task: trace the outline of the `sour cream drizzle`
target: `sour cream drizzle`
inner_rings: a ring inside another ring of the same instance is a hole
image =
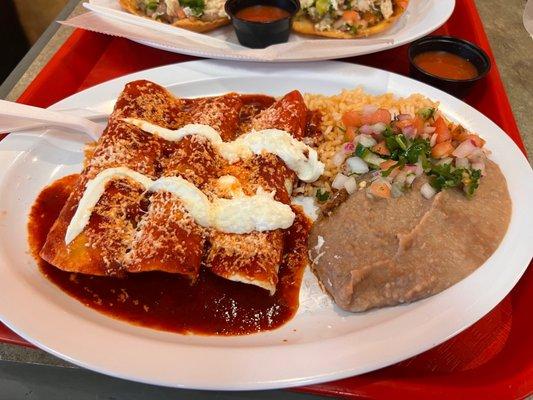
[[[212,201],[199,189],[195,185],[180,177],[163,177],[154,181],[143,175],[126,167],[108,168],[101,172],[93,179],[89,181],[75,213],[66,230],[65,241],[67,245],[80,234],[88,223],[93,210],[105,190],[107,184],[116,179],[128,178],[137,182],[148,192],[164,191],[169,192],[178,197],[191,217],[200,225],[207,228],[213,228],[222,232],[243,234],[255,231],[265,231],[277,229],[286,229],[293,224],[295,215],[290,206],[274,200],[274,193],[269,193],[260,188],[255,195],[249,196],[236,192],[236,197],[230,199],[216,198]],[[226,181],[231,178],[225,176],[221,178]]]
[[[255,154],[258,155],[264,152],[275,154],[282,159],[289,168],[295,172],[299,179],[305,182],[312,182],[318,179],[324,172],[324,164],[318,160],[317,152],[285,131],[277,129],[268,129],[250,132],[241,136],[232,142],[224,142],[218,132],[210,126],[201,124],[188,124],[177,130],[170,130],[139,119],[127,118],[124,121],[137,127],[146,132],[160,137],[169,141],[179,141],[187,136],[194,135],[202,136],[208,139],[217,150],[221,156],[231,163],[248,158]]]

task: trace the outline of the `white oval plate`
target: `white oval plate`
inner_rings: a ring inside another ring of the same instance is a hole
[[[388,30],[380,34],[367,38],[351,40],[342,40],[308,36],[292,33],[288,42],[271,46],[265,49],[250,49],[239,44],[232,26],[226,26],[204,34],[191,32],[129,13],[123,10],[117,0],[91,0],[83,6],[104,18],[95,19],[93,16],[83,15],[67,22],[68,24],[99,32],[125,37],[149,46],[168,51],[209,58],[246,61],[284,62],[293,61],[314,61],[356,56],[390,49],[413,41],[434,31],[446,22],[454,10],[456,0],[410,0],[408,8],[402,17]]]
[[[284,326],[274,331],[240,337],[213,337],[173,334],[130,325],[98,313],[66,295],[41,275],[28,252],[26,229],[28,211],[40,190],[54,179],[81,170],[83,136],[49,131],[36,134],[23,133],[10,135],[0,143],[0,274],[0,320],[17,333],[40,348],[78,365],[114,376],[153,384],[202,389],[261,389],[287,387],[322,382],[368,372],[397,362],[427,350],[465,329],[491,310],[512,288],[526,269],[533,253],[533,215],[530,204],[533,193],[533,173],[526,159],[510,138],[490,120],[463,102],[434,88],[399,75],[367,67],[337,62],[325,62],[277,65],[210,61],[196,61],[157,68],[133,74],[98,85],[59,102],[53,108],[96,107],[114,100],[127,81],[144,78],[166,86],[178,96],[215,95],[231,91],[280,95],[294,89],[304,92],[330,94],[361,85],[369,93],[393,92],[402,97],[417,92],[441,101],[443,112],[483,136],[506,177],[513,202],[513,212],[509,229],[501,245],[488,261],[469,277],[438,295],[412,304],[357,314],[348,314],[333,306],[327,297],[318,291],[312,275],[308,274],[301,294],[302,302],[298,314]]]

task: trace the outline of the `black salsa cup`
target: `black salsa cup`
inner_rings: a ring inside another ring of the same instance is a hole
[[[448,36],[427,36],[416,41],[411,44],[408,51],[408,55],[410,67],[410,76],[420,81],[422,81],[460,98],[464,97],[474,84],[483,79],[489,73],[491,66],[490,59],[484,50],[472,43],[462,39]],[[469,61],[476,67],[478,74],[475,78],[469,79],[452,79],[440,77],[432,74],[417,66],[414,62],[414,58],[420,54],[430,51],[445,51],[459,56]]]
[[[286,42],[289,37],[291,29],[291,18],[298,12],[300,5],[298,0],[228,0],[225,5],[225,10],[231,19],[239,42],[244,46],[252,48],[264,48],[274,44]],[[256,22],[244,20],[236,17],[235,14],[244,8],[257,5],[278,7],[287,11],[290,15],[281,19],[270,22]]]

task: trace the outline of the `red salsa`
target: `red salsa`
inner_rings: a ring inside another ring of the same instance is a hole
[[[476,78],[479,73],[476,67],[469,61],[457,55],[444,51],[429,51],[416,55],[413,61],[419,68],[431,74],[442,78],[458,80],[464,80]]]
[[[267,23],[279,20],[286,18],[290,16],[289,12],[281,8],[273,6],[259,5],[254,6],[246,7],[238,11],[235,15],[238,18],[246,21]]]

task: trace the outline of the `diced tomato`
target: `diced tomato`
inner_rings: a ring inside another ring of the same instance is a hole
[[[387,160],[383,162],[379,165],[379,167],[380,169],[385,171],[389,169],[393,166],[397,164],[397,161],[393,160]]]
[[[353,10],[348,10],[343,12],[342,19],[343,20],[347,22],[353,23],[358,21],[361,19],[359,13]]]
[[[351,142],[355,138],[356,134],[356,128],[352,126],[347,126],[345,134],[345,137],[346,141]]]
[[[370,187],[370,191],[374,196],[382,198],[390,198],[391,196],[391,192],[390,188],[385,182],[381,181],[373,181]]]
[[[182,19],[188,18],[186,14],[181,7],[177,9],[177,13],[179,18]]]
[[[434,125],[436,129],[435,132],[437,135],[437,143],[440,143],[445,142],[451,140],[452,136],[445,120],[441,117],[440,117],[435,120],[435,125]]]
[[[380,141],[380,142],[373,146],[372,146],[371,150],[376,153],[378,154],[387,156],[390,155],[390,152],[387,146],[386,145],[385,141]]]
[[[391,122],[391,116],[390,112],[386,109],[380,108],[370,115],[370,120],[369,124],[383,123],[388,124]]]
[[[477,135],[473,134],[468,134],[467,138],[464,140],[468,139],[472,140],[475,145],[480,148],[484,146],[486,142],[486,141]]]
[[[358,111],[347,111],[342,117],[342,121],[345,126],[348,127],[350,126],[355,127],[359,127],[364,124],[361,122],[362,117],[361,113]]]
[[[425,122],[421,117],[417,116],[412,120],[412,125],[415,129],[416,128],[417,135],[420,135],[424,133]]]
[[[398,6],[405,10],[406,8],[407,10],[408,2],[410,1],[406,0],[397,0],[396,3]]]
[[[470,134],[466,131],[463,132],[458,134],[454,136],[454,140],[455,140],[460,143],[461,142],[465,141],[465,140],[469,139]]]
[[[454,148],[450,140],[447,141],[438,143],[432,148],[431,153],[432,157],[437,158],[435,159],[444,158],[450,155],[454,150]]]
[[[406,120],[397,121],[395,122],[395,126],[401,129],[405,128],[406,127],[410,126],[413,124],[413,120],[411,119],[404,119]]]
[[[459,126],[455,127],[451,134],[452,134],[453,140],[454,140],[460,143],[464,142],[464,141],[469,139],[473,141],[476,146],[481,148],[485,145],[486,141],[477,135],[469,132],[462,127],[463,126],[457,125]]]
[[[468,133],[467,132],[461,125],[458,125],[454,127],[451,133],[454,140],[456,140],[463,141],[459,139],[459,138],[464,135]]]

